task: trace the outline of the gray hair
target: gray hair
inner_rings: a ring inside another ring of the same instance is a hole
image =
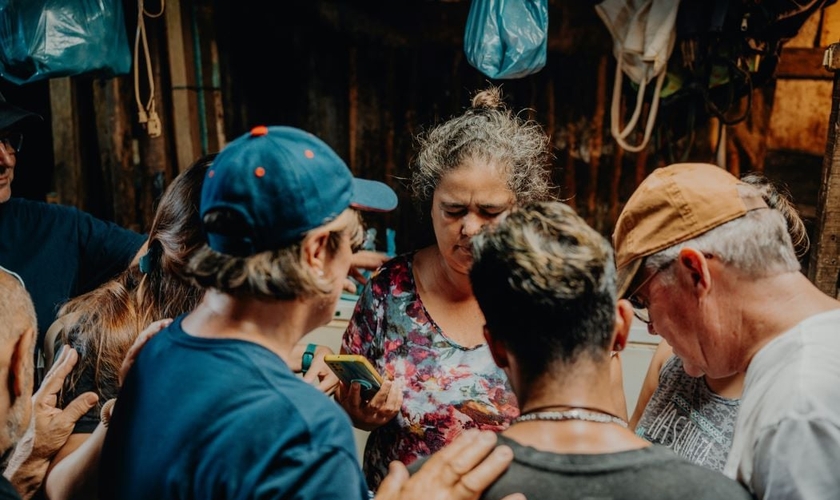
[[[523,119],[508,109],[503,102],[500,89],[492,86],[474,95],[471,108],[460,115],[452,118],[415,138],[418,146],[418,154],[414,162],[410,188],[415,199],[422,202],[430,200],[442,177],[472,158],[498,164],[507,176],[507,184],[518,203],[534,200],[545,200],[552,197],[549,170],[551,155],[549,151],[549,138],[537,122]]]
[[[754,184],[760,178],[756,177],[747,181],[750,185],[740,185],[739,190],[757,189],[770,208],[753,210],[741,217],[720,225],[695,238],[680,243],[650,256],[645,261],[645,266],[651,269],[662,269],[675,260],[682,249],[688,247],[711,254],[726,264],[733,266],[752,278],[759,278],[797,271],[801,268],[792,239],[792,235],[807,246],[807,236],[804,236],[804,225],[788,201],[771,186],[762,183]],[[669,272],[665,270],[666,276],[670,276]]]
[[[750,185],[757,189],[769,207],[777,210],[784,216],[787,226],[797,257],[802,257],[807,253],[810,243],[806,228],[804,223],[792,202],[789,191],[785,188],[776,185],[763,175],[756,173],[750,173],[741,177],[741,181]]]

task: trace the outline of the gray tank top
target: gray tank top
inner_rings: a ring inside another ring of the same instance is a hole
[[[679,455],[697,464],[719,471],[723,470],[731,446],[740,400],[721,397],[710,390],[703,377],[693,378],[684,372],[682,361],[673,355],[664,365],[660,373],[659,385],[648,403],[636,429],[636,434],[647,440],[670,448]]]

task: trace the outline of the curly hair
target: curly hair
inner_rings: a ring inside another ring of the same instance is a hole
[[[470,159],[477,159],[502,165],[508,178],[507,183],[518,203],[551,199],[552,195],[549,166],[552,158],[549,148],[549,139],[539,124],[532,120],[525,120],[505,106],[500,88],[492,86],[475,94],[470,108],[460,115],[452,118],[415,138],[418,153],[413,163],[410,188],[415,199],[421,202],[430,200],[442,177],[448,172],[456,169]]]

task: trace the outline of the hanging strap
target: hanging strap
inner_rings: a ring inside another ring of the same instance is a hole
[[[164,13],[165,5],[165,0],[161,0],[160,11],[156,13],[150,13],[145,9],[144,0],[138,0],[138,8],[137,27],[134,46],[134,84],[135,98],[138,108],[138,122],[145,127],[150,137],[159,137],[162,132],[160,119],[156,111],[155,92],[155,87],[152,64],[145,25],[145,16],[152,18],[160,17]],[[140,96],[139,81],[139,48],[142,43],[149,88],[149,97],[147,102],[143,103]]]
[[[616,73],[613,90],[611,109],[611,134],[621,148],[630,152],[638,152],[643,150],[648,144],[654,127],[660,99],[660,95],[666,76],[666,71],[664,67],[657,77],[654,88],[654,92],[642,140],[640,144],[634,146],[626,142],[625,138],[636,128],[641,112],[647,86],[647,79],[645,78],[640,82],[634,111],[626,126],[622,129],[619,121],[623,79],[623,56],[617,57]]]

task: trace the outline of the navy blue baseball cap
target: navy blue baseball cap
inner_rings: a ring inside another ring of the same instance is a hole
[[[30,120],[42,120],[41,116],[37,114],[12,105],[6,101],[5,97],[0,92],[0,131],[12,128]]]
[[[207,213],[222,210],[236,213],[244,225],[229,233],[205,228],[209,246],[215,251],[229,255],[246,256],[282,248],[300,239],[309,231],[333,220],[349,207],[365,211],[391,211],[397,206],[397,197],[394,191],[384,183],[354,178],[344,161],[324,142],[312,134],[296,128],[283,126],[258,126],[230,143],[219,153],[208,170],[202,189],[200,212],[203,221]]]

